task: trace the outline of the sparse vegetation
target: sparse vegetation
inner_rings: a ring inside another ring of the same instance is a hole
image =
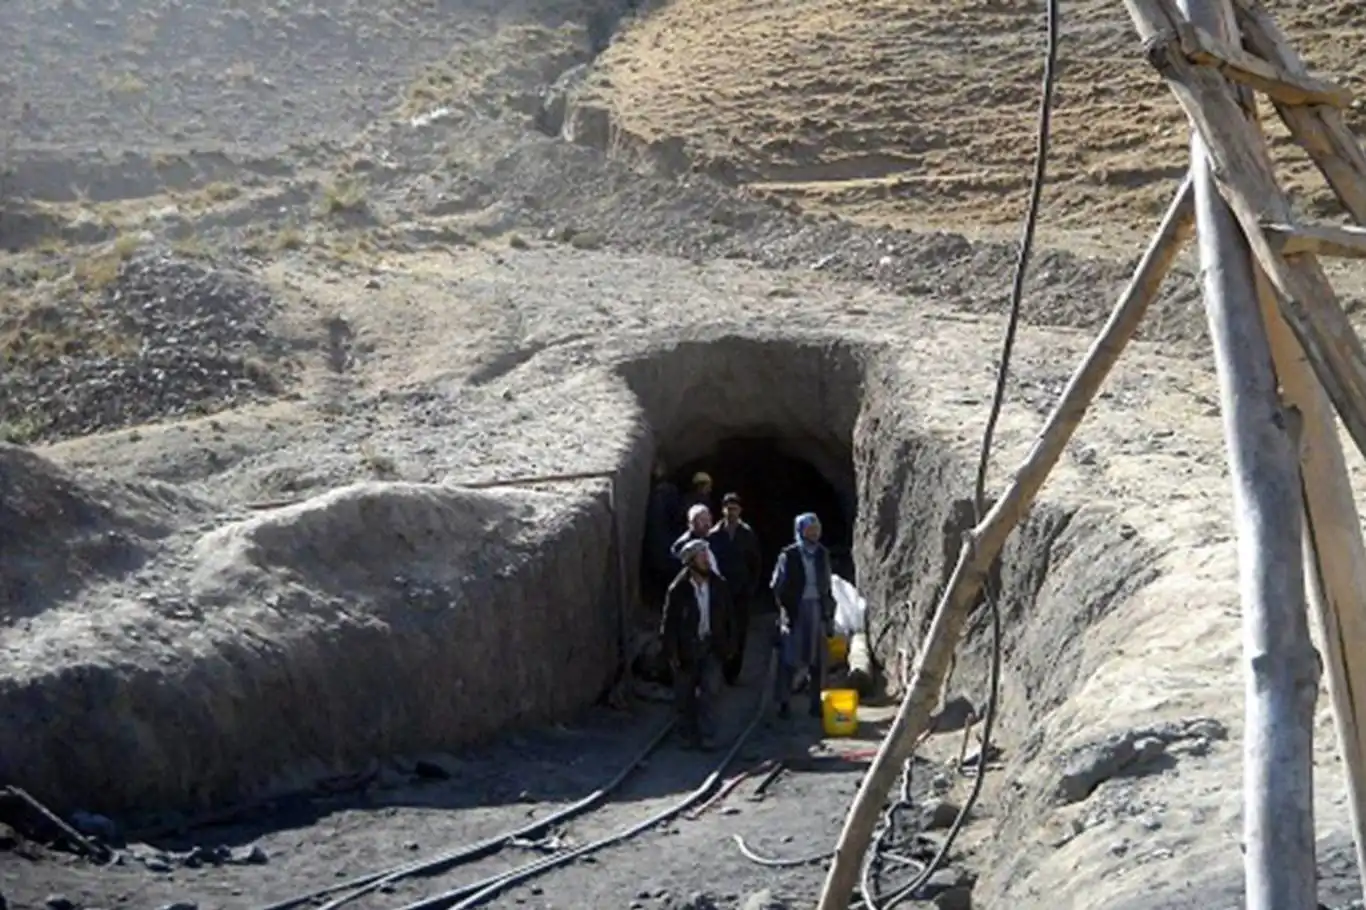
[[[300,229],[294,226],[286,226],[275,235],[273,245],[275,249],[288,251],[297,250],[303,247],[305,243],[305,235]]]
[[[43,428],[40,422],[28,416],[6,421],[0,421],[0,442],[18,445],[26,445],[40,438]]]
[[[391,457],[377,451],[369,440],[365,440],[359,445],[359,450],[362,466],[371,474],[378,479],[392,480],[399,478],[399,471],[396,461]]]
[[[354,264],[363,264],[371,260],[379,251],[378,246],[370,237],[363,233],[348,233],[335,236],[326,246],[327,251],[337,260]]]
[[[239,186],[219,181],[208,184],[202,191],[203,197],[214,202],[221,202],[233,200],[242,195],[242,190]]]
[[[368,207],[364,187],[358,180],[348,178],[335,181],[324,187],[321,208],[323,215],[334,215],[365,211]]]
[[[191,233],[172,242],[172,247],[179,255],[195,258],[206,258],[211,254],[197,234]]]
[[[257,387],[267,392],[276,393],[282,390],[284,385],[279,374],[268,362],[259,357],[247,357],[242,361],[243,372]]]
[[[134,343],[129,337],[116,331],[88,332],[88,325],[95,321],[88,311],[86,301],[68,294],[36,300],[24,300],[14,297],[0,303],[0,364],[8,368],[37,363],[49,363],[62,357],[78,354],[89,354],[99,356],[124,356],[133,349]],[[24,423],[11,417],[10,423]]]
[[[119,236],[103,251],[92,255],[76,258],[72,265],[72,276],[79,288],[86,291],[99,291],[111,284],[116,280],[124,263],[133,257],[141,246],[141,239],[135,234],[127,233]]]
[[[241,248],[248,254],[262,256],[272,253],[300,250],[306,246],[308,241],[306,234],[298,227],[293,225],[286,225],[273,232],[269,230],[250,230]]]
[[[145,81],[133,73],[122,73],[101,78],[101,84],[105,91],[115,95],[138,95],[146,91],[148,87]]]

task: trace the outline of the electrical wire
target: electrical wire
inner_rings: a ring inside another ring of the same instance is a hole
[[[1059,32],[1059,0],[1046,0],[1046,48],[1041,99],[1039,108],[1036,152],[1029,200],[1011,290],[1009,312],[990,410],[984,431],[974,488],[975,522],[980,525],[986,513],[986,487],[995,430],[1002,410],[1013,352],[1021,317],[1024,286],[1032,251],[1047,169]],[[991,619],[992,637],[988,695],[983,713],[982,744],[972,787],[937,853],[910,884],[885,897],[876,896],[872,887],[873,869],[885,852],[896,812],[909,807],[910,759],[903,768],[902,794],[885,815],[883,830],[870,849],[863,869],[862,900],[868,910],[888,910],[919,892],[945,861],[973,808],[980,797],[998,704],[1002,658],[1002,625],[998,592],[989,577],[984,586]]]
[[[489,837],[480,841],[447,850],[433,857],[399,864],[269,905],[261,910],[289,910],[342,891],[351,892],[321,906],[317,910],[334,910],[385,885],[404,878],[435,874],[459,865],[480,859],[497,852],[516,839],[532,836],[590,810],[618,788],[662,743],[675,726],[675,720],[671,718],[615,776],[601,787],[567,807],[515,829]]]
[[[724,772],[760,723],[767,708],[776,670],[776,651],[770,655],[767,674],[753,717],[712,771],[695,790],[676,803],[634,824],[580,847],[565,850],[502,873],[495,874],[479,881],[405,905],[399,910],[470,910],[507,889],[523,883],[543,873],[590,854],[625,841],[655,826],[673,819],[704,800],[716,787]]]

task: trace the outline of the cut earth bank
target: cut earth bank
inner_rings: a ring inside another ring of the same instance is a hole
[[[991,383],[996,324],[885,296],[812,285],[780,318],[755,315],[743,325],[575,335],[482,378],[455,406],[438,386],[405,399],[406,418],[375,435],[383,452],[422,436],[430,483],[364,483],[283,507],[252,511],[226,487],[174,492],[147,469],[166,427],[63,443],[39,451],[2,448],[6,543],[33,540],[4,566],[6,590],[28,592],[0,633],[7,669],[0,686],[0,775],[63,807],[116,811],[232,800],[305,772],[355,770],[377,753],[423,751],[566,715],[596,698],[610,681],[619,628],[611,503],[623,518],[616,546],[637,554],[649,468],[657,443],[675,461],[703,454],[725,437],[755,432],[779,436],[837,485],[854,483],[859,502],[854,549],[878,655],[893,677],[925,626],[935,590],[954,554]],[[1002,602],[1008,626],[1000,735],[1006,763],[968,840],[983,876],[975,894],[988,906],[1036,906],[1067,893],[1087,907],[1191,906],[1238,882],[1241,682],[1234,552],[1212,379],[1196,365],[1138,348],[1127,357],[1002,564]],[[1024,334],[995,452],[994,490],[1021,459],[1087,338],[1029,330]],[[662,309],[714,296],[757,311],[773,289],[736,266],[712,265],[660,292]],[[1326,700],[1321,700],[1319,824],[1334,851],[1345,843],[1346,817]],[[580,254],[528,272],[559,282],[621,265]],[[474,491],[474,482],[599,470],[611,478]],[[978,686],[986,655],[981,627],[957,667],[955,688]],[[80,580],[36,572],[54,551],[79,559],[92,570]],[[141,590],[126,566],[158,567],[156,590]],[[51,514],[79,519],[53,533]],[[92,466],[123,463],[122,479]]]

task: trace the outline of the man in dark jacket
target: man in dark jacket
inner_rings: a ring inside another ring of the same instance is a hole
[[[707,749],[714,747],[715,723],[712,708],[721,661],[728,652],[731,629],[731,598],[725,580],[711,571],[709,548],[705,540],[690,540],[679,550],[685,566],[669,587],[663,610],[661,634],[664,655],[673,673],[680,731],[689,744]]]
[[[780,552],[770,584],[779,608],[779,627],[780,655],[776,697],[779,717],[787,717],[794,675],[798,668],[809,669],[810,714],[820,716],[826,641],[833,623],[836,606],[833,593],[830,554],[820,541],[821,529],[818,517],[813,513],[803,513],[794,520],[795,541]]]
[[[737,685],[742,667],[752,604],[756,599],[762,585],[762,556],[756,532],[741,518],[742,506],[739,495],[731,491],[723,496],[723,519],[709,532],[708,541],[716,556],[717,564],[729,587],[734,605],[732,652],[723,665],[723,675],[729,685]]]

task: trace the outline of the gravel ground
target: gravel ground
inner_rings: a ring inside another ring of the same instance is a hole
[[[285,347],[268,326],[277,307],[268,290],[245,274],[164,255],[142,254],[118,263],[116,275],[88,301],[63,300],[6,315],[0,329],[14,355],[0,383],[0,422],[15,443],[73,436],[217,410],[280,394],[287,382],[279,363]]]

